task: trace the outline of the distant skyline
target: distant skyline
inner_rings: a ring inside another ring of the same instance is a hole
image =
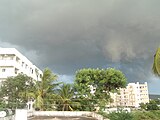
[[[152,69],[153,57],[157,48],[160,46],[160,14],[159,10],[160,0],[80,0],[27,0],[15,1],[7,0],[0,0],[0,47],[13,47],[17,49],[36,65],[43,70],[45,67],[49,67],[54,73],[59,74],[59,79],[63,81],[73,82],[75,71],[82,68],[102,68],[113,67],[122,71],[126,76],[129,82],[148,82],[149,89],[149,93],[156,94],[160,94],[160,78],[156,78],[152,73]]]

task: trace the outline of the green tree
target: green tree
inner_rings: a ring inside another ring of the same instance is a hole
[[[74,85],[75,92],[76,94],[76,98],[80,100],[81,106],[81,110],[88,110],[92,111],[94,110],[96,106],[101,108],[105,107],[106,103],[110,100],[110,92],[117,92],[120,87],[125,87],[126,83],[126,78],[124,74],[121,71],[111,68],[107,69],[82,69],[77,71],[76,74]]]
[[[0,109],[3,108],[7,107],[6,106],[5,99],[4,101],[2,97],[0,100]]]
[[[60,84],[58,83],[56,83],[57,75],[53,74],[50,69],[46,68],[45,70],[44,68],[42,79],[41,81],[37,81],[36,86],[36,91],[32,94],[34,94],[35,102],[35,108],[37,109],[44,110],[53,109],[51,108],[55,106],[50,105],[55,101],[53,100],[55,95],[54,94],[54,90],[57,86],[58,85]]]
[[[147,105],[147,110],[159,110],[159,108],[155,100],[150,100],[150,102],[145,104]]]
[[[158,106],[159,104],[160,106],[160,99],[154,99],[154,100]]]
[[[73,99],[74,95],[74,91],[71,85],[72,84],[63,84],[58,91],[58,98],[57,96],[59,105],[59,110],[66,111],[73,111],[73,108],[79,106],[79,103],[74,101],[74,97]]]
[[[1,99],[5,99],[6,107],[9,108],[13,109],[18,108],[23,108],[25,107],[28,100],[27,93],[29,92],[33,92],[35,90],[34,81],[33,79],[23,74],[20,74],[14,77],[10,77],[6,79],[6,80],[2,82],[2,85],[0,89],[0,97]]]
[[[140,107],[142,110],[146,110],[147,108],[147,104],[143,103],[140,103]]]
[[[154,56],[154,60],[152,69],[154,74],[160,77],[160,48],[158,48]]]

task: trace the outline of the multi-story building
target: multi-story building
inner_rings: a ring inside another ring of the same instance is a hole
[[[119,90],[119,94],[117,93],[112,93],[111,95],[111,99],[112,97],[113,101],[114,102],[110,103],[110,106],[122,106],[126,107],[124,106],[133,107],[139,107],[139,104],[142,103],[147,103],[149,102],[149,98],[148,89],[147,82],[146,82],[143,84],[139,84],[139,82],[135,83],[130,83],[125,87],[127,88],[122,88]]]
[[[20,73],[26,74],[28,76],[36,80],[41,80],[42,72],[39,68],[34,65],[24,56],[14,48],[0,48],[0,82],[4,80],[8,77],[12,77],[16,76]]]

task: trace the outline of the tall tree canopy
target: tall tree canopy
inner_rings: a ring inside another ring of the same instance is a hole
[[[58,93],[57,97],[58,103],[58,110],[67,111],[73,111],[74,110],[73,107],[77,107],[79,104],[79,103],[74,101],[74,91],[71,84],[66,84],[64,83],[57,92],[58,92],[57,95]]]
[[[41,81],[34,80],[31,78],[23,74],[20,74],[15,77],[10,77],[6,79],[6,80],[2,82],[2,86],[0,88],[0,103],[7,103],[5,107],[13,109],[18,108],[23,108],[27,105],[26,104],[30,99],[35,100],[34,107],[40,110],[51,110],[55,109],[55,106],[52,106],[56,100],[54,92],[55,88],[61,83],[56,82],[57,76],[58,75],[53,74],[47,67],[45,70],[44,68],[43,75]]]
[[[36,91],[32,94],[35,94],[35,108],[37,108],[41,110],[53,109],[51,108],[55,106],[51,106],[51,104],[55,101],[53,100],[54,98],[54,90],[59,83],[56,82],[57,76],[58,75],[53,74],[50,69],[46,68],[45,70],[44,68],[42,79],[41,81],[37,81],[36,86]]]
[[[152,69],[154,74],[160,77],[160,48],[158,48],[154,56],[154,60]]]
[[[114,92],[118,90],[121,87],[125,87],[126,83],[126,78],[124,74],[121,71],[111,68],[107,69],[83,69],[79,70],[76,72],[76,76],[74,84],[75,91],[77,99],[79,99],[82,105],[80,109],[83,110],[93,110],[95,107],[95,105],[102,107],[104,107],[110,98],[110,92]]]
[[[0,88],[0,98],[4,100],[6,104],[6,107],[9,108],[13,109],[18,108],[24,108],[26,106],[26,102],[28,101],[27,93],[35,91],[35,81],[31,78],[23,74],[20,74],[15,77],[10,77],[6,79],[6,80],[2,82],[2,86]]]

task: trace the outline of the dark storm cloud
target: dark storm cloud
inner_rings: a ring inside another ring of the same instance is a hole
[[[127,76],[130,81],[148,80],[151,79],[151,67],[153,55],[160,42],[160,21],[159,23],[160,17],[159,6],[160,2],[157,0],[109,0],[111,1],[103,0],[51,0],[22,0],[20,1],[0,0],[0,37],[1,43],[5,42],[20,47],[17,49],[22,49],[27,56],[42,68],[48,66],[58,73],[63,74],[74,74],[75,70],[86,67],[115,67],[122,70]]]

